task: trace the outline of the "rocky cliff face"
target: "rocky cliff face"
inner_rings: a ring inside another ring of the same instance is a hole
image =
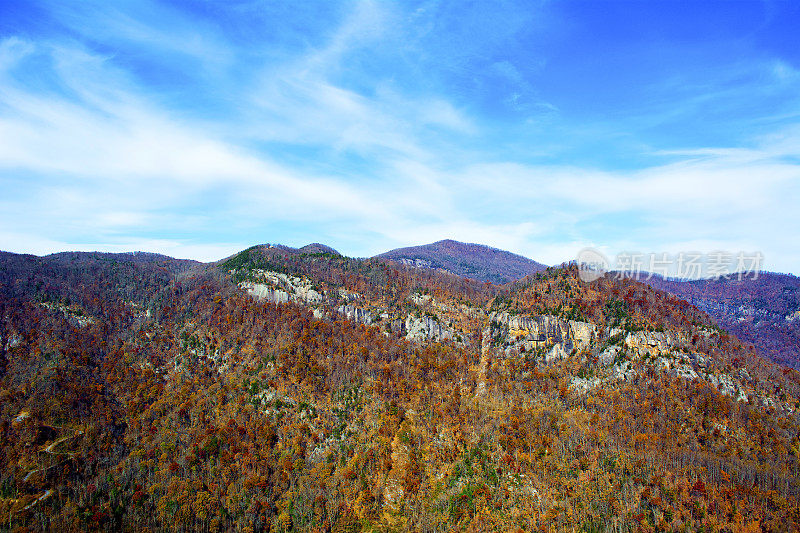
[[[626,346],[641,355],[648,354],[657,356],[668,353],[676,348],[680,341],[675,334],[668,332],[637,331],[628,333],[624,341]]]
[[[361,308],[351,305],[342,305],[337,308],[337,312],[349,319],[362,324],[368,325],[372,323],[373,319],[371,313]]]
[[[602,384],[633,380],[648,368],[658,372],[671,374],[685,380],[702,380],[722,394],[741,402],[748,402],[753,394],[747,392],[747,372],[734,376],[713,367],[705,356],[692,350],[686,334],[667,331],[627,331],[617,328],[604,328],[592,323],[565,320],[551,315],[511,315],[504,313],[491,313],[487,318],[488,324],[483,331],[483,353],[481,366],[491,352],[505,357],[534,356],[543,364],[552,364],[571,357],[580,357],[580,361],[594,361],[591,377],[575,377],[569,388],[578,393],[583,393]],[[757,395],[756,400],[765,405],[775,404],[771,397]],[[693,333],[711,339],[709,331],[699,329]]]
[[[265,284],[246,282],[240,283],[240,287],[246,290],[250,295],[259,300],[267,301],[275,304],[288,303],[290,300],[289,294],[284,290],[276,289],[271,286]]]
[[[255,270],[251,272],[252,280],[241,282],[239,286],[255,297],[275,303],[286,303],[290,301],[298,301],[312,305],[322,304],[325,299],[324,295],[314,289],[311,281],[297,276],[292,276],[277,272],[261,270]]]
[[[325,314],[322,309],[328,308],[351,320],[366,325],[382,323],[387,332],[402,333],[407,339],[418,342],[427,341],[440,342],[456,338],[455,332],[442,324],[436,316],[415,316],[411,313],[398,317],[392,317],[381,309],[365,309],[359,302],[364,299],[360,294],[341,288],[331,294],[315,290],[310,281],[299,277],[271,271],[255,270],[250,277],[259,281],[244,281],[238,285],[256,299],[277,304],[292,302],[311,306],[315,317],[322,318]],[[408,300],[420,308],[424,307],[430,310],[451,309],[438,305],[430,295],[413,294]]]
[[[308,305],[313,307],[313,313],[316,318],[322,318],[324,314],[322,304],[326,303],[326,298],[318,292],[307,287],[291,287],[291,293],[273,286],[261,283],[243,282],[239,285],[256,299],[276,304],[283,304],[294,302]],[[373,318],[370,312],[366,310],[351,304],[346,304],[335,307],[336,312],[353,321],[367,325],[372,324]]]
[[[508,353],[515,351],[522,352],[529,352],[544,348],[550,348],[547,356],[549,360],[558,359],[567,355],[573,350],[580,350],[588,347],[598,339],[599,328],[592,323],[565,320],[552,315],[512,315],[504,313],[492,313],[489,317],[489,325],[483,331],[484,338],[490,339],[491,343]]]
[[[292,302],[310,306],[318,319],[332,312],[364,325],[378,325],[387,334],[399,334],[414,342],[465,342],[453,327],[455,315],[463,315],[472,324],[483,322],[478,394],[485,389],[484,379],[486,363],[492,357],[535,357],[541,364],[550,365],[574,357],[583,365],[589,364],[591,369],[588,377],[576,375],[571,384],[572,391],[583,393],[602,384],[633,380],[652,371],[670,374],[685,380],[699,380],[740,402],[757,401],[766,405],[776,404],[773,398],[749,388],[745,377],[724,372],[710,364],[704,356],[692,350],[688,336],[693,334],[710,340],[714,337],[709,330],[698,328],[690,333],[670,331],[630,331],[617,328],[607,328],[588,322],[569,320],[553,315],[532,315],[497,312],[487,313],[484,309],[443,305],[430,295],[417,293],[409,295],[404,313],[390,315],[387,310],[368,306],[361,295],[341,288],[331,294],[315,289],[310,280],[275,272],[261,271],[256,273],[256,281],[241,282],[240,286],[256,298],[278,304]]]
[[[424,340],[441,341],[453,338],[454,335],[452,331],[442,326],[436,319],[427,316],[419,318],[410,315],[406,317],[405,324],[406,337],[410,340]]]

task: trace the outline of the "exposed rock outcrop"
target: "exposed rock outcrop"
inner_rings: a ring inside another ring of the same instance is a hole
[[[588,347],[592,342],[596,341],[598,333],[598,327],[594,324],[586,322],[574,321],[569,321],[570,330],[573,342],[578,348]]]
[[[361,308],[351,305],[342,305],[337,308],[338,312],[347,318],[366,325],[371,324],[373,320],[372,315],[367,311]]]
[[[290,301],[289,294],[285,291],[278,289],[276,289],[266,284],[247,282],[240,283],[240,287],[244,289],[252,296],[259,300],[265,300],[274,304],[287,303]]]
[[[607,348],[601,352],[598,358],[598,361],[601,365],[606,366],[611,365],[615,361],[622,350],[621,346],[612,345]]]
[[[637,374],[636,370],[633,367],[631,362],[626,360],[621,362],[614,366],[611,370],[611,378],[617,380],[624,381],[632,380]]]
[[[580,394],[587,392],[601,384],[601,380],[597,377],[591,378],[586,378],[574,377],[570,384],[570,389]]]
[[[258,299],[265,300],[275,303],[286,303],[290,301],[298,301],[312,305],[322,304],[325,299],[322,293],[314,289],[312,283],[306,279],[277,272],[261,270],[253,270],[252,275],[255,280],[242,282],[239,286]]]
[[[726,396],[733,397],[738,401],[743,402],[748,402],[748,397],[737,382],[730,376],[726,374],[713,374],[708,376],[708,378],[712,385],[722,394]]]
[[[453,338],[453,332],[443,326],[434,318],[427,316],[419,318],[410,315],[406,317],[405,324],[406,337],[410,340],[427,340],[440,341]]]
[[[568,357],[569,353],[564,347],[561,343],[556,343],[549,352],[545,355],[544,360],[548,363],[564,359]]]
[[[625,345],[629,348],[642,355],[647,354],[655,356],[664,354],[674,349],[677,344],[677,340],[672,333],[667,332],[637,331],[626,334]]]
[[[568,321],[552,315],[510,315],[505,312],[500,313],[492,313],[489,318],[489,325],[483,331],[484,338],[488,338],[493,345],[504,350],[510,354],[513,349],[526,352],[542,348],[550,348],[545,357],[546,361],[558,360],[571,354],[573,350],[588,349],[598,340],[599,330],[597,325],[591,323],[575,321]]]

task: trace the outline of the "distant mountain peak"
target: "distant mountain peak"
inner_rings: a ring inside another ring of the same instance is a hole
[[[419,267],[442,269],[464,277],[501,284],[512,282],[538,271],[545,269],[545,265],[520,255],[481,244],[465,243],[451,239],[445,239],[429,244],[395,249],[375,256],[379,258],[390,259],[406,264]]]
[[[243,255],[247,255],[253,252],[272,254],[278,253],[301,254],[327,254],[341,256],[339,252],[333,248],[324,244],[314,242],[301,247],[297,248],[282,244],[276,243],[265,243],[252,246],[237,253],[219,260],[218,263],[224,264],[232,259]]]
[[[331,247],[320,243],[315,242],[304,246],[298,249],[299,252],[304,253],[326,253],[336,255],[341,255],[338,251]]]

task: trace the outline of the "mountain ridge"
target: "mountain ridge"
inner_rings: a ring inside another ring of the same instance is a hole
[[[0,514],[10,529],[41,519],[62,530],[164,529],[314,531],[429,530],[434,521],[446,530],[636,530],[651,517],[661,530],[697,530],[712,523],[733,532],[741,515],[777,532],[800,520],[797,514],[800,374],[776,365],[716,326],[712,318],[684,300],[636,280],[605,276],[591,283],[581,282],[575,263],[547,268],[513,284],[494,285],[431,268],[417,268],[381,258],[353,258],[275,246],[254,246],[218,263],[186,265],[176,261],[117,261],[101,255],[25,258],[0,253]]]
[[[779,364],[800,369],[800,278],[791,274],[760,272],[756,278],[748,275],[739,280],[735,275],[713,279],[685,280],[666,278],[656,275],[640,276],[641,281],[682,298],[711,315],[721,327],[733,333],[743,341],[753,344],[764,356]]]
[[[379,254],[373,257],[390,259],[414,266],[445,270],[458,275],[481,281],[487,281],[497,284],[503,284],[515,281],[533,273],[544,270],[547,266],[524,256],[478,243],[466,243],[450,239],[444,239],[430,244],[399,248]]]

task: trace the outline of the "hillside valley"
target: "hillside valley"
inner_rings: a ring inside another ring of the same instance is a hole
[[[678,281],[655,276],[643,281],[659,289],[672,293],[705,311],[716,320],[721,327],[734,334],[743,341],[753,344],[762,354],[773,361],[800,370],[800,278],[791,275],[761,272],[754,280],[752,275],[740,279],[735,275],[714,280]]]

